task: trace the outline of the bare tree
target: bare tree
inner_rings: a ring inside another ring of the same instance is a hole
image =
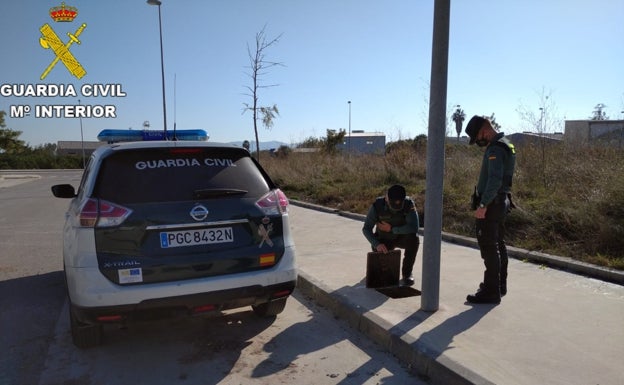
[[[249,67],[250,71],[248,74],[252,81],[252,86],[246,86],[249,93],[245,95],[252,97],[252,103],[244,103],[245,107],[243,111],[252,111],[252,117],[253,121],[256,145],[256,159],[259,160],[260,151],[259,147],[258,124],[257,126],[258,115],[262,115],[262,124],[269,130],[273,125],[273,121],[278,114],[279,116],[279,111],[276,105],[270,106],[259,106],[259,89],[268,88],[277,86],[279,84],[265,84],[263,81],[264,76],[267,75],[269,69],[276,66],[284,66],[279,62],[267,61],[266,54],[267,49],[278,43],[282,34],[272,39],[267,39],[265,33],[266,25],[255,35],[255,46],[251,47],[247,45],[248,56],[250,62]]]
[[[484,115],[483,116],[487,118],[495,130],[500,131],[502,127],[496,120],[495,114],[493,111],[492,114],[490,116]]]
[[[523,125],[522,130],[524,131],[535,132],[542,136],[546,133],[557,131],[561,128],[561,120],[557,114],[557,109],[552,96],[552,91],[546,92],[544,88],[539,92],[537,92],[538,98],[538,105],[536,109],[522,104],[516,109]]]
[[[549,164],[547,154],[547,148],[550,142],[547,133],[558,131],[561,127],[562,123],[562,119],[558,117],[556,106],[552,97],[552,90],[547,93],[543,87],[540,93],[538,91],[538,109],[531,108],[524,105],[520,105],[517,110],[520,118],[524,125],[523,130],[536,132],[538,135],[538,143],[541,154],[541,172],[544,183],[547,186],[549,182],[547,174]]]

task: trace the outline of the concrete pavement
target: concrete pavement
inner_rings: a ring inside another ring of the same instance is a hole
[[[508,292],[499,305],[470,305],[465,302],[466,295],[474,292],[483,276],[483,264],[473,239],[459,237],[441,243],[440,309],[432,313],[420,310],[420,296],[392,298],[365,286],[366,254],[370,249],[361,231],[363,217],[291,201],[290,212],[291,226],[296,246],[300,273],[298,288],[398,357],[413,371],[434,384],[539,384],[624,385],[624,325],[624,286],[613,282],[624,282],[622,272],[575,264],[567,259],[513,249],[512,254],[523,259],[510,258]],[[420,289],[422,265],[422,239],[414,271],[416,289]],[[558,269],[566,268],[586,275],[575,274]],[[540,263],[528,263],[527,259],[537,259]],[[587,275],[598,275],[601,279],[591,278]]]

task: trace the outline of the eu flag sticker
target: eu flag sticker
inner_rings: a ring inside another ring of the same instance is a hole
[[[161,248],[168,248],[169,246],[168,240],[167,237],[167,233],[165,232],[161,232],[160,235],[161,244]]]
[[[140,268],[132,268],[130,269],[122,269],[118,270],[119,280],[119,284],[138,283],[143,282],[142,269]]]

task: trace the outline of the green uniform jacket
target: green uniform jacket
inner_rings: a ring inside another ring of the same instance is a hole
[[[488,145],[484,153],[479,180],[477,186],[477,191],[480,198],[480,203],[486,206],[491,203],[499,193],[511,193],[512,178],[515,166],[515,149],[512,143],[506,138],[504,138],[504,133],[498,133]]]
[[[367,214],[362,230],[363,234],[370,243],[373,248],[382,243],[384,239],[396,239],[398,234],[403,234],[418,233],[419,225],[419,217],[414,202],[410,197],[406,197],[404,201],[403,209],[399,211],[391,211],[383,197],[379,197],[370,208]],[[373,230],[377,222],[383,221],[391,224],[392,228],[392,232],[384,232],[377,230],[375,234]]]

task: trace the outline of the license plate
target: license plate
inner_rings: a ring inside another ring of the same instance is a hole
[[[224,227],[220,228],[216,228],[166,232],[160,232],[160,238],[161,248],[181,247],[188,246],[213,244],[233,242],[233,232],[232,227]]]

